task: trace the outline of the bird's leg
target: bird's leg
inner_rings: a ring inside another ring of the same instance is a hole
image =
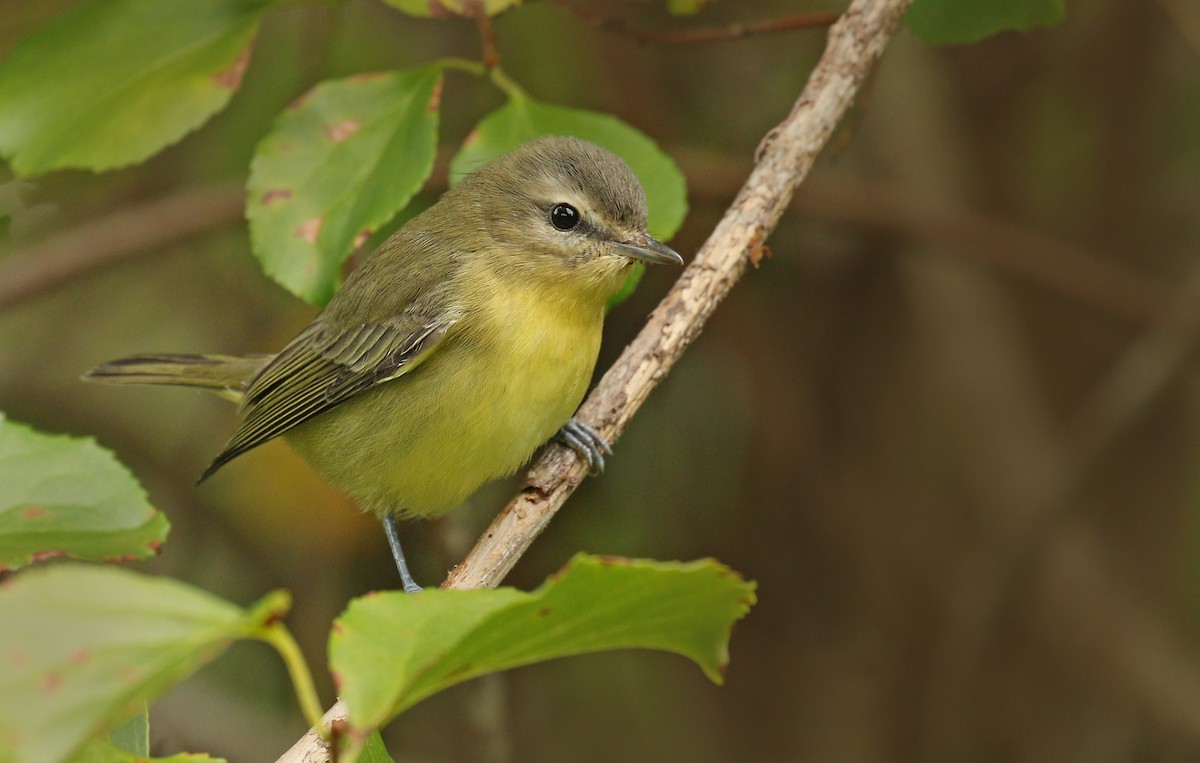
[[[590,474],[594,476],[603,473],[605,466],[605,455],[611,455],[612,449],[608,442],[592,427],[572,417],[568,422],[561,427],[554,437],[572,449],[587,463]]]
[[[409,572],[405,556],[400,543],[395,514],[388,514],[381,519],[388,542],[399,573],[401,578],[403,589],[406,593],[419,593],[423,588],[415,582]]]

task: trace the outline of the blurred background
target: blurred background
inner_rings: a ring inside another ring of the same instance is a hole
[[[759,583],[759,604],[735,630],[726,686],[716,688],[685,660],[657,653],[620,653],[559,661],[460,686],[415,708],[387,730],[398,761],[1191,761],[1200,757],[1198,446],[1200,442],[1200,377],[1192,357],[1200,332],[1200,7],[1189,0],[1096,0],[1071,4],[1062,26],[961,47],[930,48],[903,31],[769,243],[773,255],[749,272],[623,437],[603,479],[588,480],[512,574],[511,584],[532,588],[579,550],[664,559],[718,558]],[[240,192],[254,147],[281,108],[322,78],[480,53],[473,23],[415,20],[369,0],[335,6],[290,7],[267,17],[241,91],[206,127],[144,165],[100,176],[70,172],[0,186],[0,206],[17,210],[0,256],[0,411],[43,430],[94,436],[133,469],[174,525],[170,541],[149,568],[246,604],[278,586],[295,593],[290,624],[319,675],[330,623],[352,596],[398,584],[381,532],[278,442],[240,459],[199,489],[192,483],[235,425],[231,406],[193,391],[86,387],[77,376],[98,361],[141,351],[269,352],[282,346],[314,313],[264,277],[249,253]],[[495,20],[502,66],[532,94],[547,101],[613,113],[652,136],[687,173],[692,212],[673,246],[691,257],[750,171],[757,141],[786,115],[823,47],[823,31],[796,31],[704,45],[650,45],[599,29],[549,2],[531,2]],[[240,645],[152,708],[155,749],[207,751],[237,761],[273,761],[305,730],[282,667],[266,647]],[[405,528],[417,579],[436,583],[512,493],[513,484],[492,485],[447,519]],[[782,0],[714,3],[696,18],[673,19],[656,3],[573,2],[644,30],[687,29],[790,16],[809,7]],[[487,82],[450,72],[442,102],[442,154],[425,202],[445,186],[447,157],[501,97]],[[676,274],[660,268],[609,319],[600,368],[617,357]],[[0,7],[0,54],[72,3],[61,0],[5,0]],[[318,675],[326,704],[335,698],[330,680]]]

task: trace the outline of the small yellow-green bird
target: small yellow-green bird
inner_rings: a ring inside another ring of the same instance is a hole
[[[515,472],[539,446],[555,435],[585,458],[593,472],[602,469],[608,445],[594,430],[571,417],[587,389],[598,353],[606,301],[621,288],[634,262],[683,264],[680,255],[648,234],[645,194],[637,178],[621,158],[593,144],[569,137],[545,137],[529,142],[475,171],[387,240],[356,269],[318,317],[277,354],[240,357],[209,355],[138,355],[104,363],[85,374],[86,380],[106,383],[176,385],[206,388],[239,402],[244,421],[200,479],[249,450],[283,433],[319,473],[381,518],[406,591],[420,590],[409,574],[395,526],[397,516],[435,516],[458,506],[485,481]]]

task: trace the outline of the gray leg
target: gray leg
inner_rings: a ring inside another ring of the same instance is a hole
[[[396,525],[396,517],[390,514],[383,517],[381,521],[394,559],[401,578],[403,589],[406,593],[418,593],[423,589],[414,581],[409,572],[406,560],[400,543],[398,531]]]
[[[605,466],[605,454],[611,455],[612,449],[608,442],[591,426],[572,418],[560,428],[555,437],[576,452],[587,464],[591,475],[598,475],[603,473]]]

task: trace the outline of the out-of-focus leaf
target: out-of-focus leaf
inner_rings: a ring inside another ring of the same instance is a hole
[[[1000,32],[1010,30],[1025,31],[1035,27],[1053,25],[1061,21],[1065,14],[1065,0],[973,0],[966,2],[959,0],[915,0],[906,17],[906,22],[913,31],[926,42],[934,44],[971,43]]]
[[[247,209],[254,251],[268,274],[298,296],[317,305],[330,300],[340,281],[341,265],[353,250],[408,203],[429,176],[436,150],[441,71],[437,66],[360,76],[320,84],[280,116],[270,133],[257,148],[248,185]]]
[[[109,732],[109,739],[114,746],[130,754],[145,757],[149,756],[149,730],[148,707],[144,702],[140,711],[125,723]]]
[[[0,741],[0,759],[6,763],[58,763],[80,750],[106,727],[128,719],[144,705],[212,659],[235,638],[254,635],[288,610],[289,596],[276,591],[247,611],[174,580],[152,577],[113,567],[82,565],[59,565],[25,572],[0,587]]]
[[[627,124],[610,115],[542,103],[521,94],[513,94],[508,103],[490,114],[480,122],[451,162],[450,173],[452,183],[499,155],[510,151],[528,140],[543,135],[567,135],[594,142],[622,157],[639,178],[646,192],[649,212],[649,231],[658,239],[666,241],[680,228],[687,211],[686,183],[683,175],[669,155],[661,151],[649,137]]]
[[[111,453],[90,440],[43,434],[5,419],[0,413],[0,569],[15,569],[42,558],[65,555],[96,561],[130,561],[154,556],[170,528],[166,518],[149,504],[141,486]]]
[[[330,642],[330,661],[352,724],[361,732],[369,732],[412,705],[446,687],[486,673],[565,656],[623,648],[653,648],[677,653],[693,659],[713,681],[720,682],[728,659],[727,644],[733,622],[745,615],[754,601],[754,586],[712,559],[689,563],[667,563],[581,556],[531,594],[511,589],[460,591],[431,590],[415,595],[391,592],[356,599],[336,622]]]
[[[378,731],[375,731],[371,736],[358,760],[361,763],[396,763],[388,752]]]
[[[383,0],[388,4],[408,14],[423,17],[476,17],[482,15],[492,16],[519,4],[522,0]]]
[[[182,3],[159,0],[93,0],[63,14],[20,44],[0,66],[0,154],[8,157],[15,172],[27,176],[67,167],[103,170],[138,162],[180,139],[225,106],[239,86],[258,24],[274,0],[191,0]]]
[[[677,15],[692,15],[697,13],[709,4],[710,0],[667,0],[667,6],[670,13]]]
[[[115,745],[105,737],[88,743],[82,750],[70,759],[70,763],[226,763],[225,759],[213,758],[205,754],[181,753],[165,758],[151,757],[147,754],[133,754]]]

